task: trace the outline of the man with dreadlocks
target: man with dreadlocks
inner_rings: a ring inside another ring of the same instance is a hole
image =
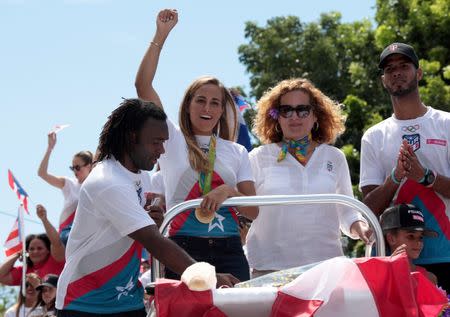
[[[58,282],[57,300],[58,316],[97,316],[107,314],[111,316],[145,316],[142,285],[138,281],[142,246],[172,270],[180,274],[195,261],[172,241],[161,236],[155,223],[144,208],[145,202],[144,192],[149,188],[149,178],[144,171],[151,170],[159,157],[164,151],[163,143],[168,139],[167,115],[151,102],[145,102],[138,99],[126,99],[110,116],[101,133],[99,142],[98,157],[99,162],[81,187],[79,203],[66,251],[66,264]],[[218,274],[218,282],[223,285],[231,285],[238,281],[230,274]]]

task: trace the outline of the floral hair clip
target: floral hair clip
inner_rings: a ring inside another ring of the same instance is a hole
[[[269,116],[275,120],[277,120],[279,116],[279,113],[278,109],[274,108],[271,108],[269,111]]]

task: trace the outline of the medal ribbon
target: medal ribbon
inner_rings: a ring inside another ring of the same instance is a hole
[[[202,172],[199,173],[199,179],[198,181],[201,194],[206,194],[211,191],[212,177],[214,169],[214,164],[216,156],[216,145],[217,141],[215,135],[212,135],[210,141],[208,153],[209,169],[208,173]]]

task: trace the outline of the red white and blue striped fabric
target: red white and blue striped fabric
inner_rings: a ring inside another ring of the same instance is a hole
[[[21,201],[26,212],[29,214],[28,207],[28,195],[12,173],[11,170],[8,170],[8,179],[9,185],[13,191],[17,194],[18,199]]]
[[[244,97],[238,94],[236,94],[232,92],[233,97],[235,102],[238,107],[239,111],[242,112],[246,109],[250,107],[249,103],[246,101]]]
[[[155,292],[155,304],[159,317],[186,317],[190,316],[217,317],[231,316],[236,317],[341,317],[354,316],[377,317],[428,317],[437,316],[447,302],[443,293],[420,272],[410,272],[408,259],[405,254],[390,258],[384,257],[350,259],[343,257],[334,258],[323,262],[310,269],[288,284],[278,289],[274,287],[266,287],[223,289],[198,292],[190,291],[182,282],[162,279],[158,282]]]
[[[448,257],[450,250],[450,215],[447,214],[450,206],[449,201],[437,193],[431,188],[423,186],[412,180],[407,180],[400,188],[395,201],[396,204],[405,203],[413,204],[422,210],[427,227],[439,233],[437,238],[424,237],[424,247],[418,259],[413,262],[416,264],[444,263],[448,262]]]
[[[18,216],[15,221],[14,225],[11,231],[8,236],[4,245],[5,253],[7,257],[20,251],[22,251],[23,245],[22,237],[23,239],[22,231],[23,233],[22,226],[20,221],[20,217]]]
[[[243,145],[249,152],[253,149],[250,138],[249,131],[242,114],[246,109],[250,107],[249,103],[245,100],[243,96],[240,95],[233,91],[230,91],[233,97],[238,111],[238,115],[237,113],[239,127],[238,128],[238,134],[237,143]]]

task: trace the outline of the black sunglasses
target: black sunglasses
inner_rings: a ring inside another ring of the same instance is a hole
[[[303,118],[305,118],[309,116],[313,107],[310,105],[298,105],[294,107],[289,105],[280,105],[278,108],[279,113],[282,117],[287,118],[293,117],[292,116],[294,112],[296,112],[298,117]]]
[[[73,165],[75,166],[69,166],[69,167],[73,172],[78,171],[80,171],[82,167],[87,166],[85,165],[80,165],[82,166],[78,165]]]

